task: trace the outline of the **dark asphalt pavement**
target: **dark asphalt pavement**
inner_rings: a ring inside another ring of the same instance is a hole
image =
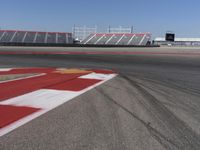
[[[71,67],[112,69],[118,72],[118,77],[72,100],[23,126],[0,138],[0,149],[3,150],[60,150],[155,150],[200,150],[200,56],[191,55],[187,56],[171,55],[0,55],[0,67]]]

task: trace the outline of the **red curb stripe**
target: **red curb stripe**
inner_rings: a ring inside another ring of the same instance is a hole
[[[0,75],[4,75],[17,74],[24,74],[39,73],[48,73],[52,72],[56,70],[55,68],[19,68],[17,69],[13,69],[9,71],[0,71]]]
[[[49,74],[42,76],[29,78],[20,80],[12,81],[8,82],[0,83],[0,101],[1,101],[18,96],[43,88],[47,88],[50,86],[65,82],[69,80],[71,80],[87,74],[88,73],[74,74],[63,74],[51,73],[53,74]],[[81,84],[79,83],[78,83],[76,84]]]
[[[97,83],[102,81],[103,80],[89,79],[82,79],[78,78],[70,81],[66,81],[68,82],[63,83],[53,86],[49,87],[48,89],[60,90],[75,91],[80,91],[93,85]]]
[[[40,110],[41,109],[36,108],[26,107],[20,107],[14,106],[4,105],[0,105],[0,129],[18,120],[23,118],[24,117],[29,115]]]

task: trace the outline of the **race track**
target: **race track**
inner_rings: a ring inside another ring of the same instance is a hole
[[[93,54],[44,54],[19,54],[15,55],[9,54],[0,54],[0,68],[23,67],[56,67],[81,68],[110,69],[117,72],[118,76],[98,87],[60,106],[7,134],[0,138],[0,150],[30,150],[34,149],[41,150],[50,149],[67,150],[146,150],[199,150],[200,145],[200,60],[199,49],[187,49],[177,48],[172,49],[162,48],[156,48],[152,49],[117,49],[118,52],[141,52],[143,53],[115,54],[107,54],[103,53]],[[30,51],[73,51],[79,52],[84,50],[76,50],[68,48],[64,49],[60,48],[27,48]],[[26,48],[8,48],[1,47],[0,52],[11,51],[24,51]],[[115,49],[102,49],[102,51],[113,52]],[[101,51],[101,49],[90,49],[86,51],[90,51]]]

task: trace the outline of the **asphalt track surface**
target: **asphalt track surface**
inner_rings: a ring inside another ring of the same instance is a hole
[[[47,54],[29,55],[22,54],[18,55],[0,55],[0,67],[59,67],[96,68],[111,69],[117,71],[119,75],[115,78],[81,96],[74,99],[34,120],[6,135],[0,138],[0,150],[42,150],[46,149],[71,150],[200,150],[200,144],[200,57],[198,48],[193,49],[175,48],[171,49],[165,48],[157,48],[155,49],[117,49],[117,51],[132,51],[153,52],[157,51],[166,53],[175,51],[177,53],[171,54],[153,54],[148,53],[138,54],[120,54],[116,55],[106,54],[80,54],[58,55]],[[28,50],[40,51],[41,49],[47,51],[53,51],[57,48],[25,48]],[[22,50],[22,48],[9,48],[1,47],[0,51],[5,51]],[[113,49],[94,49],[93,51],[113,51]],[[81,49],[77,50],[67,48],[67,51],[82,51]],[[60,51],[66,51],[61,48],[57,49]],[[92,50],[91,47],[88,51]]]

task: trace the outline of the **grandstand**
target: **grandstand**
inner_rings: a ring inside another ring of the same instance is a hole
[[[72,44],[73,42],[72,33],[56,32],[45,32],[29,31],[25,31],[7,30],[0,30],[0,44],[8,43],[19,43],[36,44]]]
[[[29,31],[9,30],[0,30],[0,45],[19,45],[38,46],[43,45],[52,46],[57,45],[64,46],[68,45],[75,46],[84,46],[91,45],[96,46],[94,45],[101,46],[145,46],[149,44],[151,39],[151,34],[149,33],[140,34],[126,33],[93,33],[89,35],[89,36],[82,40],[80,44],[74,44],[74,40],[72,36],[72,33],[60,32],[49,32]]]
[[[144,46],[148,44],[151,39],[151,34],[149,33],[140,34],[126,33],[95,33],[91,34],[85,39],[80,43],[83,44],[88,45],[86,44],[95,45],[129,45]]]

